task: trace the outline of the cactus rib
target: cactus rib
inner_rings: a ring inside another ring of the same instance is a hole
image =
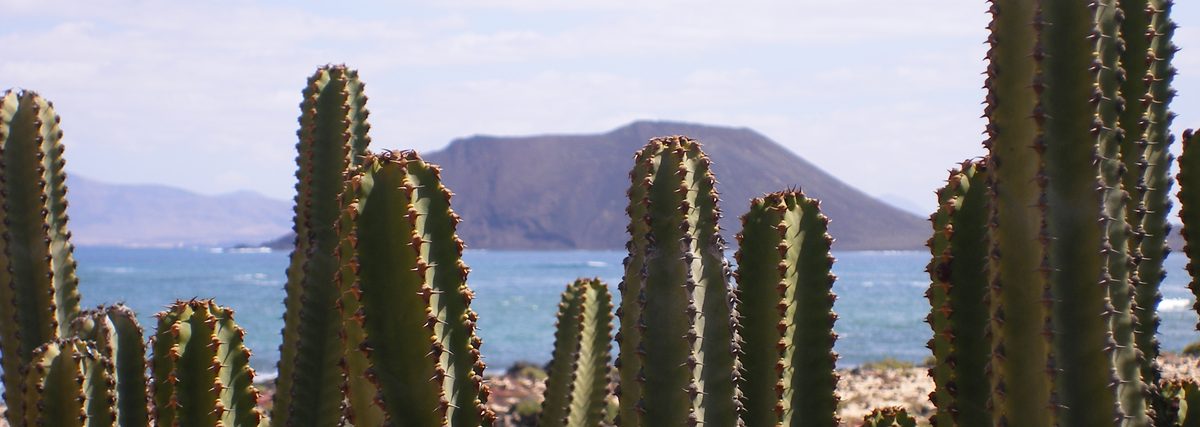
[[[540,426],[561,426],[584,427],[601,425],[606,404],[608,382],[608,363],[611,346],[612,310],[611,297],[606,286],[598,279],[579,279],[568,286],[562,297],[558,319],[554,353],[548,374],[540,421]]]

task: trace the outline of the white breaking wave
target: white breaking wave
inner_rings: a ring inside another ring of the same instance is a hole
[[[1192,304],[1191,300],[1187,298],[1165,298],[1158,304],[1158,311],[1165,312],[1182,311],[1189,308]]]

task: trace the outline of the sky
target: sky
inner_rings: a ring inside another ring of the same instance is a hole
[[[435,150],[465,136],[604,132],[638,119],[671,120],[754,128],[856,188],[917,211],[933,211],[935,190],[956,162],[984,154],[981,144],[986,2],[957,0],[567,0],[311,1],[78,1],[0,0],[0,86],[33,89],[54,102],[66,133],[68,172],[108,182],[167,184],[206,194],[250,190],[283,200],[293,198],[298,107],[306,78],[322,63],[344,63],[358,70],[367,87],[373,148]],[[1200,128],[1200,2],[1188,0],[1175,5],[1177,56],[1176,134],[1189,125]]]

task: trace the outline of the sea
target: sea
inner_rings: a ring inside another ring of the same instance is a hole
[[[123,303],[135,310],[148,335],[155,325],[153,315],[177,299],[211,298],[236,310],[235,319],[246,331],[246,343],[253,352],[251,363],[262,381],[273,377],[278,360],[288,253],[259,248],[243,249],[191,248],[186,249],[78,247],[76,254],[84,306]],[[573,279],[598,277],[608,283],[614,293],[621,276],[624,251],[524,251],[466,250],[464,260],[472,268],[468,281],[476,296],[471,306],[479,313],[478,332],[484,341],[482,352],[491,372],[499,372],[519,361],[544,364],[551,356],[557,305],[562,291]],[[923,270],[930,254],[917,251],[835,252],[835,310],[839,316],[834,328],[839,337],[836,343],[841,368],[889,358],[920,364],[931,353],[924,347],[932,332],[923,320],[931,308],[923,295],[930,282]],[[1178,351],[1199,337],[1185,270],[1186,258],[1177,253],[1166,260],[1168,275],[1162,289],[1160,340],[1165,350]]]

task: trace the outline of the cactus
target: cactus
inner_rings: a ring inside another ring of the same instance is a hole
[[[143,341],[143,331],[133,311],[123,305],[116,305],[83,312],[71,324],[71,330],[73,335],[94,345],[98,354],[113,364],[112,376],[115,383],[115,409],[119,426],[125,427],[147,426],[149,422],[148,417],[148,406],[145,352],[145,345]]]
[[[23,393],[26,406],[23,411],[24,423],[10,418],[12,425],[71,427],[96,427],[117,425],[113,393],[112,363],[90,344],[81,339],[55,339],[42,345],[32,352],[29,364],[22,369],[23,383],[21,389],[6,389],[7,393]]]
[[[1182,222],[1181,234],[1185,242],[1184,251],[1189,261],[1186,267],[1191,279],[1188,286],[1192,293],[1196,302],[1193,307],[1196,311],[1200,313],[1200,231],[1196,231],[1200,223],[1200,151],[1200,135],[1193,130],[1189,129],[1182,134],[1182,152],[1178,160],[1179,171],[1177,177],[1179,184],[1179,190],[1177,194],[1180,204],[1179,216]],[[1195,327],[1200,331],[1200,323]]]
[[[991,247],[988,270],[991,312],[988,335],[992,338],[992,393],[990,401],[995,425],[1053,425],[1054,416],[1048,404],[1053,386],[1053,377],[1046,368],[1050,362],[1047,330],[1050,308],[1048,272],[1043,268],[1046,256],[1043,246],[1029,243],[1048,240],[1042,231],[1043,215],[1039,205],[1042,192],[1038,177],[1042,175],[1040,155],[1030,144],[1038,134],[1033,117],[1037,94],[1030,88],[1036,68],[1032,54],[1037,38],[1031,27],[1036,11],[1032,0],[993,0],[991,12],[986,89],[987,140],[984,145],[988,150],[989,189],[992,193],[988,234]]]
[[[359,163],[369,143],[366,100],[357,72],[342,66],[324,66],[309,78],[301,107],[295,216],[296,243],[287,272],[285,325],[280,350],[279,375],[272,416],[272,425],[304,425],[323,426],[336,424],[341,414],[341,371],[337,365],[345,351],[337,335],[341,323],[335,306],[338,296],[333,283],[339,268],[336,258],[338,236],[333,225],[342,211],[341,196],[346,171]]]
[[[604,418],[607,401],[609,365],[612,335],[612,305],[607,286],[598,279],[579,279],[567,287],[559,307],[555,347],[547,379],[540,421],[540,426],[567,426],[578,427],[599,426]]]
[[[1156,425],[1161,426],[1200,427],[1200,387],[1195,379],[1175,379],[1163,381],[1160,387],[1162,398],[1166,404],[1163,409],[1164,413],[1156,419]]]
[[[353,259],[342,259],[343,271],[357,271],[355,277],[338,276],[341,281],[356,280],[338,285],[349,290],[340,298],[345,324],[362,335],[362,342],[347,344],[370,363],[361,373],[376,387],[373,398],[355,398],[351,403],[368,401],[371,405],[348,408],[358,425],[367,425],[365,420],[378,420],[385,424],[402,421],[407,425],[489,426],[495,416],[483,406],[489,394],[482,377],[485,366],[480,357],[481,340],[474,334],[477,316],[469,307],[473,294],[465,284],[469,270],[462,261],[463,242],[454,233],[460,220],[450,207],[451,192],[441,185],[438,168],[421,160],[415,152],[385,152],[365,159],[362,174],[352,174],[349,184],[355,198],[342,218],[355,224],[344,249],[353,249]],[[346,375],[356,374],[347,368]]]
[[[630,202],[626,210],[630,222],[627,228],[630,238],[626,246],[628,253],[623,262],[624,272],[622,279],[618,286],[618,291],[623,296],[615,315],[621,320],[620,327],[615,337],[619,351],[617,359],[614,363],[619,375],[619,381],[616,393],[620,402],[627,402],[619,406],[618,419],[623,426],[638,426],[639,420],[638,406],[630,403],[642,401],[642,387],[639,377],[642,371],[641,357],[637,349],[642,340],[642,331],[638,324],[641,314],[642,304],[640,300],[645,271],[645,256],[648,245],[647,238],[650,231],[650,225],[646,220],[647,178],[653,168],[653,162],[636,160],[635,164],[629,174],[631,183],[627,193]]]
[[[232,310],[218,306],[210,300],[178,301],[157,315],[158,325],[150,344],[153,354],[150,364],[153,417],[157,425],[200,426],[257,426],[262,418],[257,405],[259,395],[253,384],[254,371],[249,366],[250,351],[243,344],[244,331],[234,323]]]
[[[818,201],[804,196],[798,189],[770,194],[751,201],[749,213],[742,217],[743,231],[738,235],[737,312],[741,313],[739,334],[744,340],[740,362],[743,370],[739,387],[744,394],[744,412],[742,420],[746,425],[838,425],[835,364],[837,356],[832,349],[837,336],[831,332],[836,316],[832,311],[835,295],[831,292],[835,278],[830,271],[834,260],[830,252],[832,239],[827,233],[828,220],[820,211]]]
[[[933,336],[928,343],[937,363],[928,370],[936,388],[929,396],[937,409],[933,419],[935,425],[986,425],[991,423],[991,413],[986,409],[990,391],[985,367],[991,356],[991,346],[984,334],[988,323],[987,288],[986,276],[980,273],[987,270],[986,250],[988,201],[987,184],[989,176],[985,160],[963,162],[959,169],[951,171],[946,186],[938,191],[939,210],[930,217],[934,233],[928,243],[932,257],[926,270],[932,281],[926,295],[932,306],[927,320],[933,331]]]
[[[21,413],[26,405],[18,391],[21,387],[20,368],[31,360],[33,350],[45,343],[66,335],[67,324],[79,313],[78,283],[67,224],[62,133],[52,104],[33,92],[8,90],[0,98],[0,320],[0,365],[3,371],[4,399],[8,409],[6,415],[12,424],[24,418]]]
[[[622,360],[637,354],[640,366],[634,377],[640,398],[635,401],[622,392],[621,414],[639,413],[633,420],[622,415],[621,424],[628,426],[650,426],[701,423],[709,425],[735,425],[738,416],[736,356],[738,338],[734,334],[736,314],[732,311],[728,280],[728,265],[723,256],[724,243],[718,233],[717,195],[709,161],[696,141],[678,136],[652,139],[635,157],[633,184],[643,188],[631,194],[630,203],[646,206],[627,210],[632,214],[645,213],[642,218],[632,217],[631,221],[644,223],[647,231],[644,242],[631,244],[629,268],[640,262],[642,274],[633,274],[636,285],[626,280],[622,294],[623,301],[636,301],[640,306],[636,312],[622,310],[622,323],[640,329],[637,337],[622,335]],[[622,361],[622,377],[628,375],[632,367]],[[636,231],[642,226],[631,226],[631,231]]]
[[[862,427],[916,427],[916,420],[911,417],[903,407],[889,407],[888,408],[876,409],[869,414],[863,417]]]
[[[1121,126],[1125,132],[1122,154],[1133,153],[1124,161],[1128,170],[1125,186],[1132,196],[1126,219],[1135,227],[1135,238],[1130,241],[1138,247],[1133,251],[1136,264],[1135,284],[1136,292],[1135,313],[1137,320],[1137,347],[1144,355],[1141,364],[1142,379],[1149,385],[1157,384],[1161,375],[1157,363],[1159,344],[1156,336],[1160,321],[1156,309],[1161,298],[1160,285],[1165,276],[1163,263],[1169,251],[1166,241],[1170,228],[1167,216],[1171,206],[1169,195],[1171,184],[1169,173],[1172,157],[1169,150],[1172,140],[1169,129],[1173,115],[1168,109],[1174,94],[1171,84],[1175,71],[1170,62],[1177,49],[1171,40],[1175,27],[1168,16],[1173,2],[1167,0],[1126,0],[1120,2],[1126,22],[1123,28],[1127,45],[1122,63],[1128,77],[1122,87],[1127,111],[1121,116]]]

